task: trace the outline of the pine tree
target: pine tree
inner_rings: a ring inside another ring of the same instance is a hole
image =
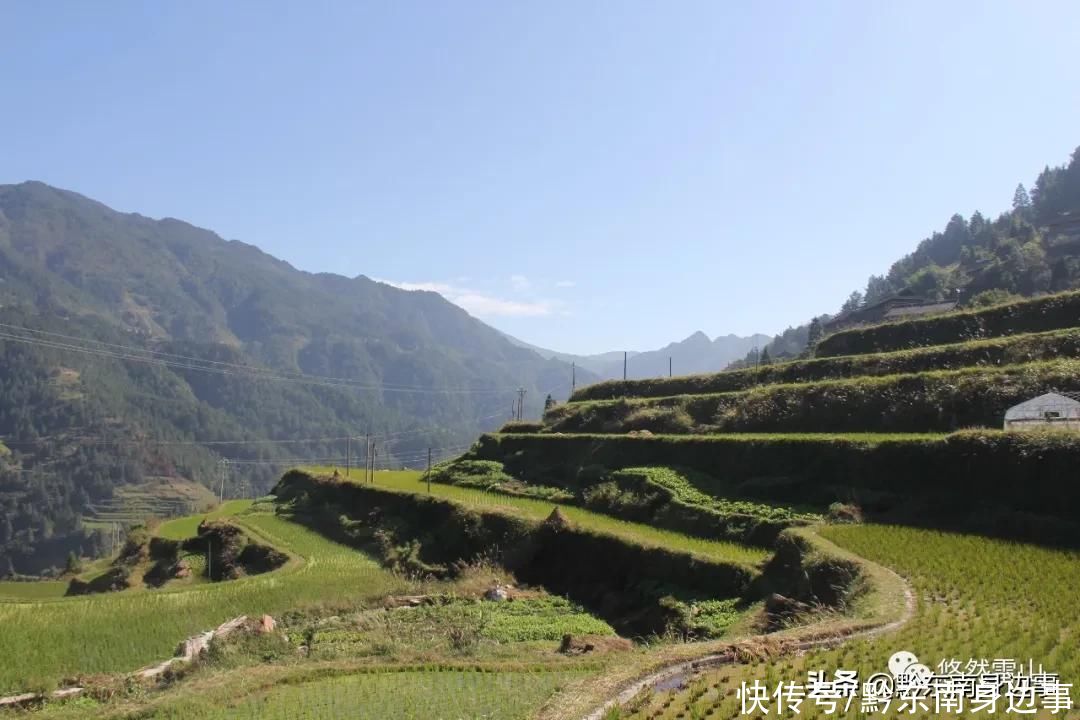
[[[544,404],[544,411],[545,413],[552,408],[556,404],[551,394],[547,394]]]
[[[1019,211],[1029,208],[1031,204],[1030,196],[1022,183],[1017,186],[1015,191],[1012,205],[1014,210]]]
[[[72,551],[68,553],[68,554],[65,566],[65,573],[72,575],[79,573],[82,569],[81,562],[77,555]]]
[[[823,328],[820,319],[815,317],[811,321],[809,326],[807,347],[813,349],[821,338],[823,334]]]
[[[851,294],[841,307],[841,312],[851,312],[860,308],[863,301],[862,293],[858,291],[853,291]]]
[[[766,346],[762,351],[759,361],[761,365],[767,365],[771,364],[771,358],[768,351],[768,349]]]

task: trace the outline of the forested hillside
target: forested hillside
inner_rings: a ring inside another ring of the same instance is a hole
[[[34,572],[61,563],[69,549],[93,553],[103,541],[95,526],[108,530],[117,515],[117,488],[182,478],[218,488],[224,475],[226,496],[266,489],[288,459],[344,458],[347,436],[378,435],[380,465],[426,462],[427,447],[448,453],[508,418],[519,387],[525,388],[525,415],[538,416],[547,394],[565,398],[570,388],[570,366],[511,344],[504,336],[433,293],[403,291],[369,279],[305,273],[254,248],[173,219],[157,220],[119,213],[79,195],[34,182],[0,187],[0,484],[0,571]],[[219,459],[232,460],[224,474]],[[579,370],[579,382],[593,379]]]
[[[1030,296],[1080,287],[1080,147],[1066,165],[1044,168],[1029,191],[1022,183],[1014,190],[1012,208],[992,220],[976,210],[969,218],[955,213],[943,229],[920,241],[914,251],[894,263],[886,274],[870,276],[864,291],[853,291],[839,310],[847,312],[897,293],[906,293],[933,300],[956,299],[964,306],[979,306],[1004,301],[1016,296]],[[779,334],[767,347],[769,358],[797,355],[821,335],[807,323]],[[734,366],[756,365],[758,358],[752,353]]]

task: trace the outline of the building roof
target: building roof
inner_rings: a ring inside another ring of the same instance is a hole
[[[885,319],[926,315],[943,313],[953,310],[957,305],[957,301],[949,301],[944,302],[894,307],[888,310],[885,314]]]
[[[1057,392],[1051,392],[1033,398],[1009,408],[1005,414],[1005,421],[1009,420],[1043,416],[1043,413],[1050,411],[1062,413],[1066,413],[1070,417],[1080,417],[1080,393],[1073,393],[1065,394]]]

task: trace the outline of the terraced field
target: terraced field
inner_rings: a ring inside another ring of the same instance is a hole
[[[545,425],[485,436],[466,455],[441,467],[430,484],[416,472],[377,472],[372,487],[332,475],[333,468],[312,468],[279,485],[298,518],[378,552],[392,566],[443,572],[493,537],[509,555],[526,547],[543,582],[571,578],[585,588],[580,605],[608,608],[607,625],[570,602],[544,597],[501,608],[472,629],[471,647],[494,642],[493,667],[445,661],[460,628],[445,622],[460,611],[472,618],[476,609],[457,598],[397,614],[337,613],[301,630],[312,669],[298,673],[293,645],[237,693],[222,679],[242,674],[195,678],[192,687],[139,706],[140,717],[171,718],[579,718],[658,665],[720,651],[726,640],[686,645],[673,640],[713,635],[654,635],[646,648],[586,667],[552,651],[561,632],[606,636],[625,619],[614,597],[644,587],[642,610],[662,609],[688,626],[705,607],[726,623],[778,588],[804,604],[796,620],[755,608],[740,631],[783,628],[782,638],[837,634],[871,625],[861,606],[891,586],[891,609],[903,606],[902,580],[873,562],[901,573],[915,591],[914,618],[896,632],[850,641],[834,649],[779,655],[775,637],[745,641],[736,654],[742,662],[687,675],[609,712],[605,717],[670,720],[741,715],[736,689],[743,680],[805,682],[808,670],[880,672],[896,650],[910,650],[931,667],[944,659],[1032,659],[1069,682],[1080,683],[1080,618],[1073,599],[1080,593],[1080,553],[990,537],[1027,537],[1044,543],[1077,544],[1075,468],[1080,464],[1080,436],[1062,433],[940,432],[964,424],[995,425],[1006,404],[1073,382],[1080,366],[1080,293],[1071,293],[998,308],[844,332],[822,343],[824,357],[737,373],[605,384],[583,390],[548,414]],[[168,654],[175,640],[230,616],[376,598],[405,585],[366,556],[280,517],[235,503],[220,509],[254,535],[294,553],[290,563],[276,573],[220,585],[93,598],[0,602],[0,657],[20,657],[19,666],[0,665],[0,690],[76,672],[128,670]],[[511,654],[528,648],[552,660],[552,666],[514,667]],[[405,646],[423,664],[370,671]],[[434,559],[421,557],[422,546],[458,544],[470,553]],[[701,595],[723,585],[718,568],[737,569],[738,593]],[[166,537],[190,536],[200,517],[162,524]],[[820,525],[823,542],[808,529],[781,530],[825,517],[853,524]],[[967,534],[926,529],[933,522],[963,524]],[[141,631],[135,635],[113,633],[117,617]],[[799,717],[823,717],[824,710],[808,701]],[[47,717],[80,717],[74,703]],[[556,507],[565,520],[541,525]],[[111,706],[84,717],[113,717]],[[408,535],[408,511],[419,529]],[[671,583],[709,576],[706,583]]]
[[[743,681],[759,680],[774,690],[779,681],[806,684],[808,671],[858,670],[861,679],[886,670],[889,657],[900,649],[912,652],[925,664],[934,669],[941,660],[957,659],[962,667],[970,660],[1008,658],[1025,664],[1030,659],[1061,675],[1061,681],[1080,687],[1080,657],[1074,641],[1080,631],[1080,618],[1073,600],[1080,591],[1080,554],[984,538],[902,527],[868,525],[826,527],[823,534],[843,547],[892,568],[908,578],[916,592],[918,605],[914,619],[896,633],[851,642],[839,648],[710,671],[691,678],[682,686],[641,696],[634,704],[607,715],[605,720],[734,717],[741,714],[741,700],[734,691]],[[849,713],[830,713],[813,701],[806,701],[798,717],[863,717],[854,706]],[[1003,699],[998,711],[1003,717],[1006,703]]]
[[[868,375],[839,379],[767,384],[745,390],[707,394],[689,394],[569,402],[550,409],[544,418],[551,433],[617,433],[646,430],[656,433],[770,432],[787,433],[818,431],[840,433],[877,432],[944,432],[973,427],[1000,428],[1007,408],[1049,390],[1069,386],[1080,371],[1080,360],[1060,358],[1000,367],[974,367],[885,375]]]
[[[22,601],[0,602],[0,657],[20,658],[18,663],[0,662],[0,693],[55,683],[60,678],[89,673],[125,672],[171,656],[178,641],[241,614],[277,613],[314,604],[354,603],[367,598],[374,600],[404,586],[402,581],[383,570],[377,562],[361,553],[331,541],[306,528],[266,512],[234,517],[244,528],[291,552],[295,558],[281,570],[265,575],[183,589],[155,591],[145,590],[34,602]],[[168,528],[176,535],[179,526]]]
[[[648,494],[649,486],[623,484],[622,468],[645,468],[697,474],[693,489],[727,502],[742,500],[835,503],[843,520],[863,514],[894,522],[823,527],[823,535],[859,556],[894,569],[912,583],[919,602],[914,620],[899,633],[791,657],[759,659],[686,678],[686,683],[647,694],[605,718],[675,719],[738,716],[741,710],[735,689],[741,679],[805,682],[807,670],[857,669],[864,673],[883,671],[892,652],[909,649],[933,668],[942,659],[1032,659],[1069,682],[1080,683],[1080,654],[1074,649],[1080,621],[1071,599],[1080,588],[1080,552],[1039,547],[1080,545],[1080,526],[1075,521],[1075,467],[1080,458],[1080,434],[1054,431],[1009,433],[998,430],[1007,407],[1045,392],[1075,390],[1080,351],[1080,294],[1075,292],[981,310],[849,330],[826,339],[817,358],[711,375],[603,383],[578,390],[569,402],[551,409],[540,427],[513,426],[510,433],[488,435],[444,474],[464,478],[469,463],[488,463],[486,474],[516,494],[535,484],[571,494],[585,505],[600,487],[622,499],[604,511],[618,513],[635,500],[638,513],[649,502],[654,518],[688,519],[674,500]],[[819,717],[826,713],[807,702],[799,717]],[[964,528],[966,534],[924,528],[937,522],[941,528]],[[943,433],[973,424],[990,429]],[[994,538],[1025,538],[1034,545]]]
[[[314,682],[280,687],[247,697],[226,707],[201,707],[196,704],[160,711],[146,717],[161,720],[330,720],[338,718],[361,720],[453,720],[469,719],[500,720],[525,720],[550,696],[566,684],[582,677],[587,671],[514,671],[484,672],[473,670],[437,669],[426,671],[408,671],[368,672]]]
[[[216,504],[216,496],[207,488],[197,483],[177,478],[155,478],[145,484],[137,485],[120,485],[115,491],[114,496],[110,501],[88,508],[88,513],[81,519],[87,528],[108,528],[116,524],[127,526],[143,523],[150,518],[161,518],[196,513]]]
[[[436,483],[429,485],[424,481],[421,473],[412,471],[380,471],[375,474],[375,483],[379,488],[406,493],[429,494],[479,508],[500,508],[537,522],[545,520],[557,506],[572,523],[586,529],[610,535],[648,547],[660,547],[697,554],[716,559],[756,565],[769,557],[769,551],[737,543],[703,539],[623,520],[570,505]],[[315,467],[306,469],[315,474],[327,474],[333,472],[333,468]]]

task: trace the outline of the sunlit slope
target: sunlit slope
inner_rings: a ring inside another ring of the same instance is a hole
[[[46,602],[0,602],[0,657],[19,658],[18,662],[0,663],[0,692],[21,690],[40,682],[54,682],[58,678],[87,673],[128,671],[171,656],[178,642],[188,636],[215,627],[223,621],[241,614],[277,613],[309,604],[381,597],[401,584],[368,556],[327,539],[308,529],[266,512],[233,517],[246,530],[295,556],[287,566],[272,573],[233,581],[201,585],[190,589],[108,594],[58,599]],[[178,525],[167,528],[177,534]]]

